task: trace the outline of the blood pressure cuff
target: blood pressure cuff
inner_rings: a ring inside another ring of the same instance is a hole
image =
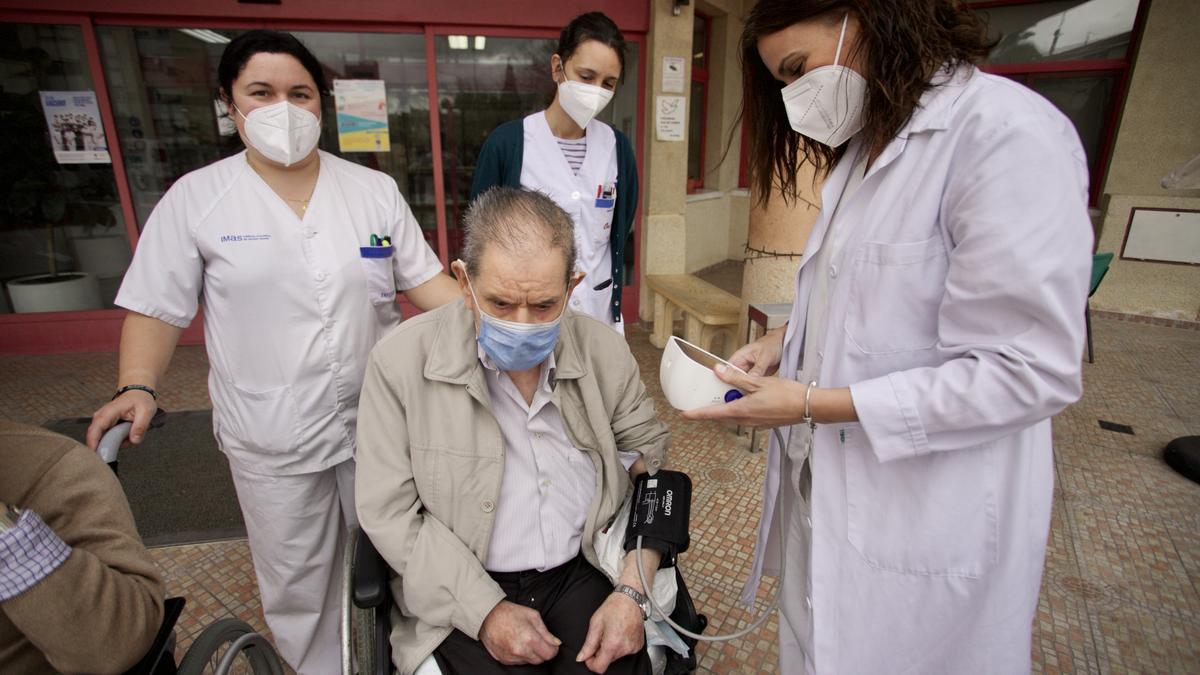
[[[643,537],[643,548],[659,551],[662,555],[660,568],[673,566],[678,553],[686,552],[690,544],[689,522],[692,484],[690,479],[685,473],[667,470],[661,470],[652,476],[646,473],[641,474],[635,479],[631,511],[625,536],[625,551],[636,549],[638,536]]]

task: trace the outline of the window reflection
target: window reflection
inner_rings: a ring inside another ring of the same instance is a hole
[[[196,28],[180,29],[103,26],[98,29],[106,74],[139,223],[142,227],[164,192],[182,175],[244,149],[226,112],[217,102],[217,67],[226,43],[243,31]],[[391,147],[386,152],[342,153],[339,148],[334,97],[323,96],[321,149],[392,175],[425,232],[427,241],[436,246],[436,206],[433,195],[428,116],[428,101],[423,36],[412,34],[294,32],[320,61],[330,84],[335,79],[381,79],[385,81]]]
[[[1049,2],[976,10],[988,20],[989,35],[1001,40],[988,59],[991,64],[1000,64],[1068,60],[1119,59],[1125,57],[1136,17],[1139,0],[1060,0]]]
[[[74,311],[110,307],[131,256],[111,163],[79,164],[59,163],[52,146],[40,91],[94,92],[80,27],[72,25],[0,23],[0,114],[6,124],[0,138],[0,288],[0,312]],[[58,132],[60,149],[84,149],[99,138],[87,123],[82,130],[61,128]]]

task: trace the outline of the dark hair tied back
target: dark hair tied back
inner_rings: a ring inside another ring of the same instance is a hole
[[[233,84],[251,58],[258,53],[288,54],[296,58],[312,77],[320,94],[329,95],[329,89],[322,66],[316,57],[292,34],[273,30],[255,29],[244,33],[233,39],[225,48],[218,66],[218,83],[222,94],[231,98]]]
[[[594,11],[577,16],[562,29],[555,53],[559,55],[564,64],[581,44],[590,40],[594,40],[616,51],[621,69],[621,79],[624,80],[626,42],[615,22],[601,12]]]

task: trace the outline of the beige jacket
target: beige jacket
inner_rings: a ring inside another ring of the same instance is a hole
[[[476,639],[484,618],[505,595],[484,569],[504,467],[504,448],[500,428],[491,412],[488,390],[476,345],[473,313],[459,301],[409,320],[378,343],[370,357],[361,396],[358,421],[356,503],[361,526],[398,576],[390,584],[398,606],[392,613],[392,659],[403,675],[411,674],[455,628]],[[553,395],[572,445],[589,454],[596,468],[597,486],[583,532],[582,552],[591,563],[598,564],[592,544],[594,532],[612,519],[630,484],[616,450],[639,451],[652,472],[663,466],[668,435],[644,389],[635,359],[621,335],[590,317],[568,311],[555,349],[556,369],[552,377]]]
[[[72,550],[66,561],[47,577],[21,595],[0,604],[0,673],[121,673],[136,663],[150,647],[163,617],[163,587],[159,571],[139,538],[130,508],[117,478],[96,454],[75,441],[44,429],[0,420],[0,501],[36,512]]]

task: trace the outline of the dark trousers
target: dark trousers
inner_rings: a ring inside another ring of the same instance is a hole
[[[591,617],[612,592],[613,586],[606,576],[590,564],[581,554],[566,564],[541,572],[489,573],[505,593],[507,600],[537,610],[549,631],[562,641],[555,658],[541,665],[505,666],[494,660],[482,643],[455,629],[433,653],[437,663],[444,675],[511,674],[530,675],[589,674],[586,664],[574,661],[585,641]],[[641,651],[613,662],[607,672],[616,675],[648,675],[651,671],[650,661],[644,646]]]

